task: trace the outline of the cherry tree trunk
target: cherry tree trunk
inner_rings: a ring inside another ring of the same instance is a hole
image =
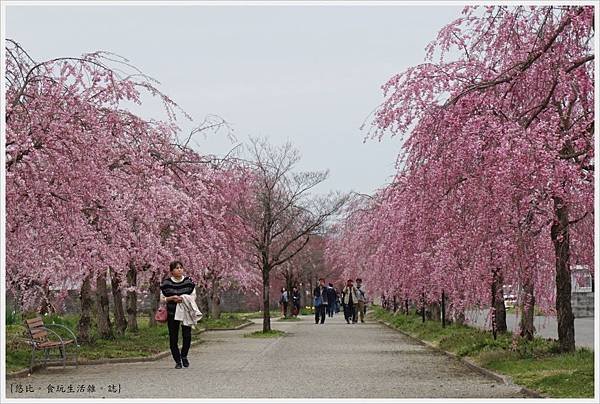
[[[56,312],[55,307],[51,304],[52,296],[51,292],[50,291],[48,283],[45,283],[42,289],[43,291],[43,295],[41,301],[40,306],[38,310],[40,314],[44,315],[45,314],[52,314]]]
[[[506,313],[503,290],[503,277],[499,269],[495,269],[493,273],[492,290],[492,302],[491,309],[493,310],[492,317],[492,323],[494,338],[496,338],[496,333],[503,333],[507,332]]]
[[[150,306],[149,309],[149,326],[153,327],[157,325],[154,315],[157,310],[159,305],[160,295],[160,282],[157,275],[155,274],[150,278],[149,291]]]
[[[102,339],[110,339],[114,338],[112,326],[110,319],[110,312],[108,292],[107,283],[106,272],[101,270],[96,277],[96,310],[98,334]]]
[[[465,314],[463,310],[460,311],[456,312],[455,311],[453,318],[454,316],[454,322],[455,322],[460,325],[464,325],[465,321]]]
[[[128,290],[126,294],[126,308],[128,316],[128,331],[138,331],[137,316],[137,293],[133,290]],[[129,268],[127,272],[127,283],[128,287],[137,287],[137,273],[134,264],[130,262]]]
[[[555,217],[551,229],[551,237],[554,245],[556,264],[556,305],[558,328],[559,345],[562,352],[571,352],[575,351],[574,318],[571,305],[571,280],[569,264],[570,256],[570,250],[568,209],[561,197],[553,197]]]
[[[262,274],[263,288],[263,332],[271,331],[270,316],[270,298],[269,294],[270,282],[270,268],[266,266],[263,266]]]
[[[441,315],[442,327],[445,327],[446,325],[446,299],[444,291],[442,291],[441,298]]]
[[[430,319],[436,321],[441,321],[441,312],[439,303],[433,303],[430,305]]]
[[[211,314],[212,318],[217,319],[221,318],[220,317],[221,311],[220,303],[219,288],[219,281],[217,280],[213,280],[212,284],[211,297]]]
[[[523,294],[521,312],[520,329],[521,327],[520,336],[528,340],[533,340],[534,335],[535,331],[534,324],[534,314],[535,300],[533,283],[531,280],[527,280],[523,286]]]
[[[80,299],[81,309],[80,318],[78,324],[78,333],[77,338],[79,342],[87,343],[91,342],[91,326],[92,318],[91,316],[94,303],[92,295],[90,275],[88,275],[83,280],[80,292]]]
[[[198,286],[197,289],[197,295],[196,302],[200,311],[204,314],[205,317],[209,317],[209,302],[208,292],[205,286]]]
[[[297,278],[296,280],[294,276],[295,275],[286,273],[285,278],[286,289],[288,294],[288,300],[287,309],[285,315],[285,317],[291,317],[293,309],[293,305],[292,290],[295,282],[297,282]]]
[[[126,321],[123,305],[123,299],[121,291],[120,280],[118,273],[111,268],[110,270],[111,278],[111,286],[113,298],[113,310],[115,321],[115,330],[118,335],[123,335],[127,327],[127,319]]]

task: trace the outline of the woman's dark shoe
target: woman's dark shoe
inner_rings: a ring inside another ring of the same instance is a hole
[[[187,358],[183,357],[185,358],[182,358],[182,361],[183,367],[187,368],[188,366],[189,368],[189,360],[188,362]]]
[[[180,369],[182,368],[182,364],[180,363],[178,363],[175,365],[175,369]]]

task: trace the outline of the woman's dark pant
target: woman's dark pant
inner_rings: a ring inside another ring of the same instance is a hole
[[[180,363],[182,358],[186,358],[188,354],[190,348],[191,342],[191,327],[187,326],[181,325],[182,331],[182,335],[183,343],[181,351],[179,350],[178,343],[179,330],[181,322],[174,319],[174,314],[169,314],[167,323],[168,327],[170,343],[170,348],[173,358],[176,363]]]
[[[346,321],[353,321],[355,313],[354,312],[354,304],[344,304],[344,316]]]
[[[283,302],[282,307],[283,305],[283,315],[284,317],[287,316],[288,304],[288,302]]]
[[[328,305],[322,304],[316,307],[315,308],[315,322],[318,323],[320,318],[320,323],[323,324],[325,320],[326,312],[326,306]]]
[[[327,310],[327,314],[329,317],[333,317],[334,313],[334,303],[330,303],[327,307],[326,312]]]

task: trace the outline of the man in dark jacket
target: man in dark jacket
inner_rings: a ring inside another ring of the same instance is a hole
[[[325,286],[325,282],[324,278],[319,278],[319,285],[315,288],[313,292],[315,312],[315,323],[318,324],[320,319],[320,323],[323,324],[325,320],[325,312],[328,305],[327,291],[327,287]]]
[[[329,317],[333,317],[337,298],[337,294],[335,289],[334,288],[332,283],[328,283],[327,294],[327,301],[328,299],[327,313]]]

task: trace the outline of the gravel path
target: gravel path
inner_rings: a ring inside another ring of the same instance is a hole
[[[205,342],[192,348],[189,355],[191,366],[187,369],[176,370],[170,357],[155,362],[82,366],[77,370],[71,367],[42,370],[27,378],[6,380],[6,395],[11,398],[37,397],[50,398],[68,397],[145,398],[298,398],[306,397],[351,398],[479,397],[484,398],[522,397],[517,386],[505,386],[471,370],[458,361],[424,347],[405,336],[376,322],[347,325],[340,314],[321,325],[314,324],[314,318],[307,316],[296,322],[272,322],[272,327],[288,332],[284,337],[265,339],[244,338],[242,334],[260,329],[260,323],[237,331],[217,331],[205,333],[201,337]],[[53,386],[62,385],[66,392],[70,384],[76,392],[68,393],[56,392],[48,393],[48,384]],[[11,392],[20,384],[23,389],[31,388],[33,392]],[[90,384],[96,388],[94,393],[87,393]],[[86,391],[77,393],[83,384]],[[120,392],[109,391],[120,388]]]

